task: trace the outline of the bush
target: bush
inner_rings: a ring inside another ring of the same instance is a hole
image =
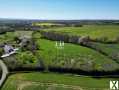
[[[22,63],[25,64],[29,64],[34,63],[38,60],[37,59],[30,51],[25,51],[27,52],[23,52],[19,54],[18,53],[17,59],[22,60]]]

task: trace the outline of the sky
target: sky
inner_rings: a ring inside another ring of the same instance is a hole
[[[75,20],[80,19],[118,19],[119,21],[119,0],[0,0],[0,18],[4,18],[21,19],[36,19],[55,20],[66,19],[64,20],[74,19],[72,20],[77,19]]]

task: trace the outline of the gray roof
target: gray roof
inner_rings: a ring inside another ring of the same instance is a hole
[[[13,49],[13,47],[9,45],[5,45],[4,48],[5,53],[9,53],[9,50]]]

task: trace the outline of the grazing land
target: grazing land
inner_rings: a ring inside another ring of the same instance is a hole
[[[64,33],[69,35],[84,36],[89,36],[90,38],[95,40],[96,39],[107,38],[107,40],[111,41],[115,40],[119,37],[118,32],[119,34],[119,26],[117,25],[85,25],[81,27],[64,27],[56,28],[52,29],[52,28],[45,31],[52,31],[60,33]]]
[[[35,89],[39,90],[43,89],[47,90],[48,89],[53,90],[51,89],[56,90],[88,90],[86,89],[91,90],[93,89],[98,90],[107,90],[109,89],[108,84],[109,86],[109,81],[112,80],[116,80],[112,78],[101,78],[99,79],[88,77],[75,76],[66,74],[65,75],[53,73],[39,73],[35,72],[37,73],[22,73],[11,75],[6,82],[3,87],[2,90],[28,90],[26,89],[33,90]]]
[[[65,68],[73,68],[77,69],[76,68],[80,69],[85,70],[87,71],[88,69],[91,70],[100,70],[98,71],[103,70],[108,71],[113,70],[118,68],[118,63],[117,63],[113,60],[103,55],[96,51],[89,48],[78,45],[71,44],[67,43],[64,44],[64,48],[63,49],[59,49],[55,46],[56,42],[54,41],[47,40],[43,39],[39,39],[38,38],[37,43],[39,46],[41,50],[39,52],[40,55],[43,60],[45,60],[45,62],[52,66],[60,67]],[[106,68],[105,66],[107,65],[111,65],[110,66]],[[86,66],[90,65],[89,66],[89,67]],[[109,67],[112,66],[111,68]]]

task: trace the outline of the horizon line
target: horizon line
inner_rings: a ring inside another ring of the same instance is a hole
[[[45,20],[43,21],[47,20],[51,21],[49,20],[60,20],[58,21],[63,20],[72,20],[76,21],[81,20],[119,20],[119,19],[94,19],[96,18],[92,19],[45,19],[33,18],[0,18],[0,20],[3,19],[16,20],[42,20],[40,21]]]

